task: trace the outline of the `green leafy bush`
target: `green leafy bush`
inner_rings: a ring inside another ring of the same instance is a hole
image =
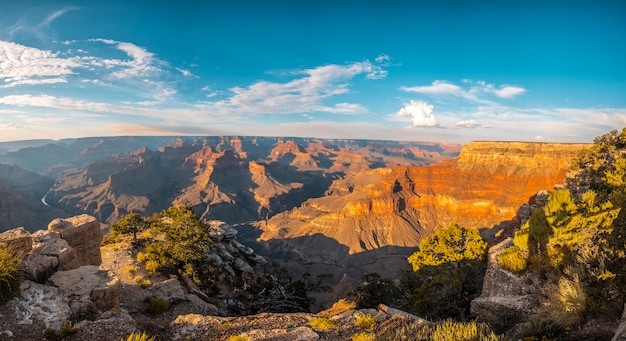
[[[1,303],[13,297],[18,292],[21,279],[21,267],[22,259],[19,255],[4,247],[0,247],[0,303]]]
[[[464,318],[469,316],[470,303],[480,292],[486,267],[487,243],[483,241],[477,230],[470,229],[454,224],[447,228],[441,229],[420,242],[419,250],[408,258],[414,272],[404,272],[401,277],[401,288],[407,295],[410,310],[419,316],[436,319],[440,319],[460,317]]]
[[[163,313],[169,310],[170,306],[170,305],[167,301],[157,298],[150,298],[147,305],[146,310],[149,314],[156,315]]]
[[[143,231],[148,227],[145,221],[139,214],[135,213],[131,213],[121,217],[118,222],[111,225],[111,230],[115,235],[124,234],[133,234],[133,240],[137,240],[137,233]]]

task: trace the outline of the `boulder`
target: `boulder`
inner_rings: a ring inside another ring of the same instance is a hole
[[[59,238],[49,237],[50,238],[37,239],[30,253],[25,258],[23,264],[25,278],[41,283],[43,283],[53,274],[59,270],[70,270],[78,268],[81,262],[78,253],[63,239]]]
[[[93,318],[105,311],[113,309],[119,309],[121,286],[118,278],[111,278],[107,272],[99,269],[97,266],[90,265],[88,266],[83,266],[77,269],[66,271],[58,271],[49,278],[49,282],[70,298],[69,304],[73,321],[86,318]]]
[[[168,302],[173,303],[186,300],[185,292],[181,283],[177,278],[170,278],[170,279],[157,283],[150,288],[152,295],[157,298]]]
[[[23,255],[31,251],[32,245],[32,238],[31,234],[22,227],[17,227],[19,228],[12,229],[2,233],[0,233],[0,247],[4,247],[13,250],[17,254],[21,254]]]
[[[99,222],[94,217],[85,214],[64,219],[58,218],[53,220],[48,226],[48,230],[58,233],[80,256],[80,265],[100,265],[102,261],[100,251],[100,244],[103,238]]]
[[[78,332],[71,338],[78,340],[126,340],[129,335],[133,332],[140,333],[136,322],[131,316],[126,313],[122,312],[106,311],[95,320],[84,320],[78,323]]]

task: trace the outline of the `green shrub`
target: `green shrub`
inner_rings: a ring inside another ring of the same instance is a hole
[[[14,296],[19,290],[19,286],[21,279],[21,266],[22,260],[20,255],[13,252],[7,248],[0,247],[0,304]]]
[[[379,337],[377,340],[382,341],[497,341],[504,340],[504,336],[497,336],[485,323],[467,322],[467,323],[450,320],[429,324],[417,323],[407,319],[403,322],[400,322],[399,326]]]
[[[225,341],[251,341],[249,340],[251,339],[244,335],[237,335],[233,336],[231,336]]]
[[[169,310],[170,305],[167,301],[157,298],[151,298],[148,303],[146,310],[149,314],[155,315],[160,314]]]
[[[156,341],[156,336],[153,336],[149,337],[145,332],[141,334],[140,334],[133,332],[125,339],[127,340],[121,339],[119,340],[122,341]]]
[[[578,275],[574,275],[571,279],[566,277],[561,277],[558,281],[558,283],[547,286],[546,291],[547,300],[545,301],[546,309],[554,323],[563,328],[569,327],[574,325],[581,320],[585,312],[587,296]]]
[[[527,262],[525,256],[519,248],[513,245],[503,250],[498,259],[498,263],[500,267],[509,271],[516,273],[520,273],[525,271],[527,267]]]
[[[546,314],[539,314],[530,318],[523,329],[520,336],[521,336],[523,341],[549,341],[558,340],[563,333],[563,329],[555,324]]]
[[[64,321],[59,333],[61,337],[65,337],[74,334],[78,331],[78,327],[77,323],[73,323],[70,321]]]
[[[146,288],[150,287],[152,284],[150,280],[148,279],[143,279],[143,281],[140,277],[140,287],[145,289]]]
[[[368,314],[362,314],[358,316],[357,317],[355,321],[355,326],[362,328],[369,329],[373,329],[375,326],[377,322],[375,318],[372,315]]]
[[[158,274],[158,270],[160,266],[159,262],[155,260],[149,260],[145,262],[145,267],[148,272],[150,275],[154,275]]]
[[[145,260],[145,255],[144,253],[140,251],[141,252],[137,252],[136,257],[137,261],[142,262]]]
[[[56,337],[56,331],[54,328],[50,327],[46,327],[43,332],[44,338],[48,339],[52,339],[52,338]]]
[[[336,328],[337,326],[336,321],[332,319],[325,317],[320,317],[314,319],[309,322],[309,325],[314,329],[320,331],[328,331]]]
[[[353,341],[373,341],[375,340],[375,336],[373,334],[369,333],[358,333],[354,335],[353,335],[351,339]]]

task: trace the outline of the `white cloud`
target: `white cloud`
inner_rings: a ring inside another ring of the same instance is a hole
[[[411,127],[429,127],[436,126],[437,122],[435,117],[432,113],[434,107],[424,102],[412,101],[403,107],[400,111],[396,113],[396,116],[403,117],[407,117],[411,119],[412,123]]]
[[[375,61],[378,63],[382,63],[388,61],[392,60],[391,59],[388,55],[384,54],[381,54],[375,58]]]
[[[410,87],[404,86],[400,88],[403,91],[419,93],[435,97],[444,96],[450,96],[462,98],[472,102],[483,103],[490,103],[484,96],[485,94],[490,95],[494,95],[499,98],[508,99],[523,94],[526,90],[521,87],[509,85],[501,85],[497,87],[495,85],[480,81],[475,82],[464,78],[461,82],[467,86],[463,87],[444,80],[434,80],[431,85],[423,86],[416,86]]]
[[[458,128],[475,128],[483,126],[478,122],[475,120],[464,120],[457,122],[454,126]]]
[[[0,41],[0,80],[5,84],[0,84],[0,88],[8,88],[26,84],[30,85],[59,83],[68,81],[66,77],[75,73],[73,69],[81,66],[76,60],[59,57],[59,53],[50,51],[33,48],[10,42]]]
[[[212,112],[247,114],[291,114],[309,112],[322,112],[342,114],[351,114],[368,112],[365,108],[360,105],[352,103],[340,103],[328,106],[325,101],[332,97],[349,93],[348,82],[358,75],[363,75],[369,79],[378,79],[386,75],[386,71],[379,66],[366,61],[344,65],[331,64],[301,71],[294,73],[297,78],[285,83],[281,83],[265,81],[259,81],[246,87],[234,87],[229,89],[232,94],[228,99],[204,104],[203,108]],[[206,87],[202,89],[209,92],[210,88]]]

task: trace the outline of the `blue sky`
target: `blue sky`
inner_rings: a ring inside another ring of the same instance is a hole
[[[626,126],[626,1],[202,1],[110,1],[0,0],[0,141],[42,138],[124,135],[246,135],[407,140],[467,143],[472,140],[501,140],[591,142],[595,136]]]

